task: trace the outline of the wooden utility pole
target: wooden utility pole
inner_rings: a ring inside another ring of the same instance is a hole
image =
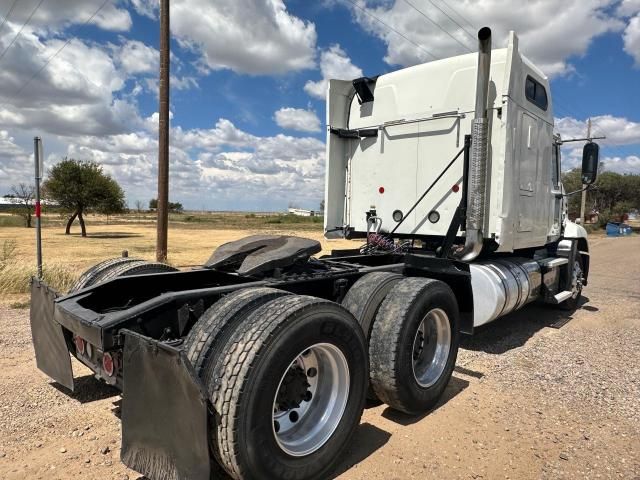
[[[585,215],[586,197],[587,193],[586,188],[587,186],[583,184],[582,187],[583,189],[581,195],[581,203],[580,214],[581,224],[584,224],[585,220]],[[591,119],[589,117],[587,127],[588,127],[587,134],[587,139],[591,140]]]
[[[157,218],[157,234],[156,255],[157,261],[163,262],[167,260],[168,211],[169,189],[169,104],[170,90],[169,86],[170,72],[170,23],[169,0],[160,0],[160,62],[159,85],[159,126],[158,179]]]

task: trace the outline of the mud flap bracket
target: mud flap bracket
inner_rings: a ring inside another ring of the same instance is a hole
[[[128,330],[121,330],[124,338],[123,370],[122,437],[121,460],[129,467],[154,480],[208,480],[210,473],[210,459],[208,445],[208,414],[206,397],[204,388],[182,350]]]

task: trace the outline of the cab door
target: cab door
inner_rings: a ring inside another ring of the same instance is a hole
[[[536,204],[535,199],[537,182],[539,149],[538,146],[538,122],[536,117],[523,110],[521,116],[520,143],[520,149],[518,161],[519,172],[518,175],[518,206],[517,233],[533,232],[536,214],[535,207]]]
[[[551,241],[555,240],[560,235],[562,222],[562,216],[563,196],[561,182],[561,174],[560,170],[561,162],[561,155],[560,144],[555,142],[552,146],[551,178],[550,195],[551,209],[550,211],[552,214],[548,236],[548,240]]]

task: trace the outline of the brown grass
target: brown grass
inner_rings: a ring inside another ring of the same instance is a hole
[[[87,223],[88,238],[81,238],[77,224],[69,236],[65,235],[63,223],[56,217],[45,219],[42,233],[45,280],[60,291],[66,291],[81,273],[94,264],[104,259],[121,256],[123,250],[128,250],[129,256],[152,260],[155,256],[156,227],[149,219],[138,221],[134,214],[121,218],[111,219],[108,225],[104,217],[90,216]],[[221,225],[215,229],[209,221],[170,222],[169,235],[169,263],[179,267],[202,265],[217,247],[224,243],[257,233],[296,235],[316,239],[322,243],[322,255],[338,248],[353,248],[361,243],[343,240],[333,241],[324,240],[321,223],[266,223],[267,219],[279,218],[272,215],[261,218],[248,216],[244,214],[209,214],[217,224],[227,216],[228,229]],[[4,302],[23,302],[29,287],[29,279],[35,272],[35,230],[12,226],[0,227],[0,260],[4,245],[13,243],[14,247],[5,261],[5,267],[0,269],[0,293]]]

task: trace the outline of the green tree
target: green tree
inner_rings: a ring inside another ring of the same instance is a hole
[[[47,179],[43,185],[45,197],[55,202],[70,215],[66,225],[65,234],[69,235],[72,224],[77,217],[81,227],[82,236],[86,238],[86,229],[83,214],[93,211],[105,214],[119,213],[125,209],[124,192],[117,182],[108,175],[104,173],[101,166],[95,162],[70,159],[66,158],[49,170]]]
[[[602,171],[593,187],[588,190],[585,205],[587,214],[593,210],[599,212],[599,223],[603,225],[609,220],[618,221],[622,215],[632,209],[640,207],[640,175],[628,174],[619,174],[614,172]],[[567,193],[578,191],[582,188],[580,168],[563,173],[563,185]],[[579,217],[581,196],[579,192],[568,197],[569,216],[574,217]]]
[[[170,212],[177,213],[183,213],[184,207],[183,209],[183,205],[179,202],[168,202],[168,207]],[[153,210],[157,209],[158,201],[154,198],[149,201],[149,210]]]

